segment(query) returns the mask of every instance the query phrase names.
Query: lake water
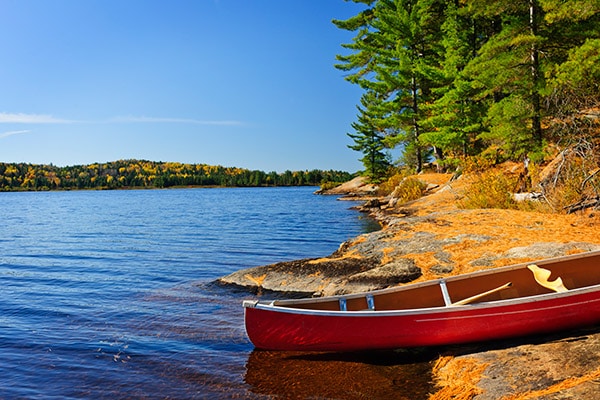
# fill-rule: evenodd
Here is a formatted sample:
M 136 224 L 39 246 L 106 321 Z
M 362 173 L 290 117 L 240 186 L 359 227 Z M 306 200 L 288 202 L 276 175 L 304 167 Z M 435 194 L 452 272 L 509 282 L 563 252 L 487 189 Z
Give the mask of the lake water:
M 148 399 L 237 398 L 416 398 L 410 394 L 428 391 L 425 366 L 398 352 L 366 354 L 293 354 L 254 351 L 244 332 L 241 300 L 252 295 L 213 283 L 215 279 L 236 270 L 286 260 L 329 255 L 345 240 L 374 229 L 374 223 L 349 208 L 352 203 L 338 201 L 333 197 L 312 195 L 315 188 L 295 188 L 146 190 L 18 193 L 0 193 L 0 398 L 144 398 Z

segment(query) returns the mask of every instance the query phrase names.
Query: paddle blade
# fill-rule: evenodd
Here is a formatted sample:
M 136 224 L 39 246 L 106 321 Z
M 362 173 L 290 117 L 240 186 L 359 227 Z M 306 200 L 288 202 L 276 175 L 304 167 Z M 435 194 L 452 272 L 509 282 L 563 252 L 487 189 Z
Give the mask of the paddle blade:
M 531 270 L 537 283 L 546 288 L 552 290 L 556 292 L 564 292 L 569 291 L 564 285 L 560 277 L 552 281 L 548 280 L 551 274 L 551 271 L 541 268 L 534 264 L 531 264 L 526 267 Z

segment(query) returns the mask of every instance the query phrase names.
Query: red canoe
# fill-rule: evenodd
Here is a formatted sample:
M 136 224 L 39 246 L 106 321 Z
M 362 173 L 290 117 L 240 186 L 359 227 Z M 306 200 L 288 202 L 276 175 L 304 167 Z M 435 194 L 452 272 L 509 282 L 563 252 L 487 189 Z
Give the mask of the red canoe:
M 257 349 L 296 351 L 353 351 L 375 349 L 387 349 L 469 343 L 551 332 L 593 325 L 600 322 L 600 251 L 569 256 L 493 269 L 431 281 L 359 294 L 306 299 L 269 301 L 244 300 L 246 332 Z

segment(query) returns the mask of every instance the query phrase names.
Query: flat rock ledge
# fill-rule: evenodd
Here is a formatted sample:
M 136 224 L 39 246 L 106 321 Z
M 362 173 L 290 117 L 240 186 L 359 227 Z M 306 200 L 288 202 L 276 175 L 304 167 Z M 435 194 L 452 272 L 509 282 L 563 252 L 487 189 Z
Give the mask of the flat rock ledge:
M 307 297 L 357 292 L 391 286 L 412 281 L 421 276 L 421 271 L 412 260 L 401 260 L 392 262 L 379 266 L 380 262 L 377 258 L 332 257 L 324 259 L 305 259 L 279 263 L 242 270 L 219 279 L 220 284 L 231 284 L 245 288 L 252 292 L 272 291 L 279 292 L 286 292 L 303 295 Z
M 454 235 L 442 235 L 435 233 L 435 226 L 452 225 L 447 216 L 470 218 L 470 210 L 458 210 L 437 215 L 387 218 L 385 229 L 363 235 L 343 243 L 337 251 L 325 258 L 303 259 L 244 269 L 218 279 L 219 284 L 240 286 L 254 293 L 267 291 L 286 292 L 309 296 L 337 295 L 381 289 L 416 280 L 426 272 L 431 277 L 451 276 L 456 269 L 464 269 L 465 265 L 458 265 L 448 248 L 464 246 L 476 247 L 499 240 L 496 234 L 459 233 Z M 542 259 L 586 251 L 600 250 L 600 245 L 586 242 L 537 242 L 523 246 L 515 239 L 514 246 L 500 253 L 484 252 L 469 261 L 467 266 L 472 270 L 489 268 L 514 261 Z M 433 226 L 433 231 L 417 229 L 424 226 Z

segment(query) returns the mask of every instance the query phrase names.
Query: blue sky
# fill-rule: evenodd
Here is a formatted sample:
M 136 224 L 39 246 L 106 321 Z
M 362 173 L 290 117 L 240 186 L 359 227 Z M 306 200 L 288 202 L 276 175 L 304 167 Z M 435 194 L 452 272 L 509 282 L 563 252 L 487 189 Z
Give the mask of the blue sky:
M 361 170 L 360 154 L 346 147 L 353 142 L 347 135 L 356 116 L 361 91 L 343 79 L 343 73 L 333 67 L 336 54 L 346 53 L 340 44 L 352 42 L 352 33 L 339 30 L 330 21 L 335 18 L 345 19 L 356 14 L 363 7 L 341 0 L 0 0 L 0 162 L 54 163 L 59 166 L 95 163 L 130 158 L 230 166 L 271 171 L 315 169 Z

